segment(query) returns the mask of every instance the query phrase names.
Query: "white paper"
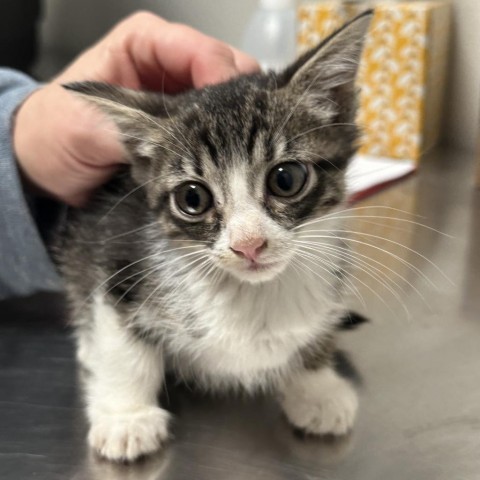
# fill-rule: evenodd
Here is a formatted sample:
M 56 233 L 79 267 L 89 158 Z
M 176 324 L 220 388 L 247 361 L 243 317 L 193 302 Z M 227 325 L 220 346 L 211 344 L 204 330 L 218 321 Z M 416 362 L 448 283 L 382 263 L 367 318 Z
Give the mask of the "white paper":
M 369 190 L 377 186 L 402 178 L 415 170 L 415 161 L 406 159 L 402 160 L 393 159 L 385 157 L 379 157 L 367 155 L 356 155 L 351 162 L 348 168 L 346 176 L 347 188 L 347 195 L 353 196 Z

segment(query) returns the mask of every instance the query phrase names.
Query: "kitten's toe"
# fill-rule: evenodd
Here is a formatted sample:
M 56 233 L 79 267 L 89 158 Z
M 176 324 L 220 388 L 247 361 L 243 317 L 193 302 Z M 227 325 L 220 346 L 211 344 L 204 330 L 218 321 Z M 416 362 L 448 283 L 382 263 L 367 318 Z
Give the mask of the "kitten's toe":
M 129 412 L 103 414 L 98 416 L 92 424 L 88 439 L 91 446 L 100 456 L 115 461 L 133 461 L 144 455 L 156 452 L 168 438 L 168 428 L 169 414 L 163 409 L 156 407 L 145 407 L 140 410 Z
M 358 408 L 358 400 L 356 392 L 350 384 L 331 370 L 325 369 L 320 371 L 306 372 L 291 382 L 284 391 L 281 400 L 282 407 L 289 421 L 296 427 L 310 434 L 321 435 L 331 434 L 336 435 L 344 435 L 352 429 Z

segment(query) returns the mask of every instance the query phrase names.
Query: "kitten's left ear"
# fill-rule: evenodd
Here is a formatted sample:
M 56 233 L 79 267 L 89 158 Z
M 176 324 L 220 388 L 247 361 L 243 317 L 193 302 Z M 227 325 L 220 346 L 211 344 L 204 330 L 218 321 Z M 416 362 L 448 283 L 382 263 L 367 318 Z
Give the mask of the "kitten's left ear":
M 307 52 L 283 72 L 283 82 L 300 93 L 324 93 L 343 86 L 349 86 L 353 87 L 366 37 L 373 15 L 373 11 L 369 10 L 356 18 L 326 39 L 318 46 Z

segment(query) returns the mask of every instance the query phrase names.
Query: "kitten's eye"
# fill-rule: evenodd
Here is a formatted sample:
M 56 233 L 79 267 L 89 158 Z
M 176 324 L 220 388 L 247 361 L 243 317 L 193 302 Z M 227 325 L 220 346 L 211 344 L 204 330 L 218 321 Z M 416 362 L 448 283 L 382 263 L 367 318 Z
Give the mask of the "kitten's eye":
M 212 195 L 206 187 L 198 183 L 190 182 L 182 185 L 177 188 L 174 195 L 175 201 L 179 209 L 186 214 L 191 215 L 200 215 L 206 212 L 211 207 L 213 202 Z
M 302 189 L 307 181 L 308 173 L 307 167 L 304 164 L 296 162 L 287 162 L 275 166 L 270 172 L 267 179 L 268 190 L 272 195 L 280 197 L 291 197 L 299 193 Z

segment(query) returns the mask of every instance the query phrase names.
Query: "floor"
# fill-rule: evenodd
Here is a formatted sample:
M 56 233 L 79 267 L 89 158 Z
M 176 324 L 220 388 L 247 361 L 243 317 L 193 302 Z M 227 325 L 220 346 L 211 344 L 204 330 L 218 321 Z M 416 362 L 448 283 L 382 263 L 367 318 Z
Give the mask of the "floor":
M 61 297 L 43 294 L 24 300 L 12 300 L 0 304 L 0 472 L 1 480 L 186 480 L 220 479 L 225 480 L 479 480 L 480 474 L 480 190 L 474 191 L 473 155 L 450 151 L 438 151 L 425 158 L 420 173 L 356 205 L 348 229 L 365 233 L 352 235 L 361 260 L 371 256 L 373 262 L 361 264 L 351 288 L 350 304 L 371 318 L 371 322 L 357 331 L 344 333 L 341 342 L 359 373 L 361 406 L 355 431 L 344 439 L 311 439 L 294 435 L 270 398 L 210 398 L 179 388 L 171 388 L 166 403 L 175 414 L 174 439 L 164 451 L 135 465 L 112 465 L 91 455 L 85 445 L 86 426 L 80 402 L 70 332 L 64 325 L 64 309 Z

